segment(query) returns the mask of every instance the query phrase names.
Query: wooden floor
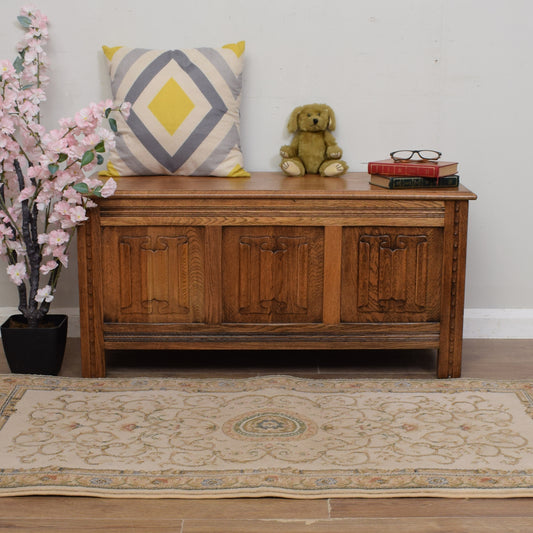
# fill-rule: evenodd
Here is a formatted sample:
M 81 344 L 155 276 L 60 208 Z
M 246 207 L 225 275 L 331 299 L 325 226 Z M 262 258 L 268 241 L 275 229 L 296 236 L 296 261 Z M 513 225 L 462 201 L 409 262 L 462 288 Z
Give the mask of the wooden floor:
M 47 497 L 0 498 L 0 531 L 35 532 L 114 532 L 247 533 L 340 533 L 361 532 L 428 533 L 439 532 L 460 533 L 533 532 L 533 499 L 458 499 L 424 498 L 296 500 L 271 498 L 203 500 L 153 500 Z M 130 376 L 237 377 L 271 374 L 287 374 L 305 377 L 343 377 L 434 378 L 436 358 L 433 350 L 395 352 L 383 351 L 339 352 L 210 352 L 110 353 L 108 359 L 108 377 Z M 463 376 L 487 379 L 533 379 L 533 340 L 469 340 L 464 341 L 463 356 Z M 69 339 L 62 375 L 80 376 L 79 339 Z M 0 359 L 0 373 L 9 372 L 2 353 Z

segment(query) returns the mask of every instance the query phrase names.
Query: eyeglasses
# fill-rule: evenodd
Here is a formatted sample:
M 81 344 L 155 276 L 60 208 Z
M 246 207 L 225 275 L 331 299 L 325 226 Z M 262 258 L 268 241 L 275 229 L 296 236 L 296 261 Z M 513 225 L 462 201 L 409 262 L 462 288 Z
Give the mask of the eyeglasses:
M 413 161 L 436 161 L 443 155 L 439 152 L 434 150 L 398 150 L 390 153 L 390 157 L 395 161 L 407 161 L 412 159 L 416 155 L 420 158 Z

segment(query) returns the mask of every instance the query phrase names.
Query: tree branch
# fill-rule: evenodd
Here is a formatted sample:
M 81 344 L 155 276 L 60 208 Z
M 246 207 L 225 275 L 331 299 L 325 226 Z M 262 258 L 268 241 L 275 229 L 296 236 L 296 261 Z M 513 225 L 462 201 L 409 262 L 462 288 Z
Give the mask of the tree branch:
M 42 258 L 38 244 L 37 217 L 37 210 L 35 205 L 32 213 L 29 207 L 29 200 L 24 200 L 21 202 L 22 214 L 22 235 L 26 249 L 29 266 L 29 296 L 19 308 L 28 321 L 29 325 L 35 327 L 42 316 L 38 308 L 38 304 L 35 299 L 39 286 L 40 266 Z M 24 178 L 19 161 L 15 159 L 14 164 L 20 191 L 25 188 Z M 19 296 L 22 294 L 19 289 Z

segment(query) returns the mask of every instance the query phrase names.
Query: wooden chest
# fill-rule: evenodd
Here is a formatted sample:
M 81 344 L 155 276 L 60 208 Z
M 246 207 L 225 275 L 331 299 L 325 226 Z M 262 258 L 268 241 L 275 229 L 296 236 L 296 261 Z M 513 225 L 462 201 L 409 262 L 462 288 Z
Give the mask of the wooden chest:
M 289 349 L 438 348 L 437 377 L 460 377 L 468 203 L 477 197 L 466 188 L 390 190 L 370 185 L 366 173 L 351 173 L 339 178 L 287 178 L 281 173 L 255 173 L 249 178 L 173 177 L 162 176 L 117 178 L 118 190 L 112 198 L 98 200 L 98 207 L 91 210 L 89 222 L 78 230 L 82 362 L 83 376 L 93 377 L 105 376 L 105 349 Z

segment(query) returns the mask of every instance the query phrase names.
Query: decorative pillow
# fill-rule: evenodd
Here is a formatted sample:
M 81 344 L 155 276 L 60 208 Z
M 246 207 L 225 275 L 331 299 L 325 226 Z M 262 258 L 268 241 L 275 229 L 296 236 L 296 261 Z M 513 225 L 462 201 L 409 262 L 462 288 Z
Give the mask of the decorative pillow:
M 239 111 L 242 80 L 244 41 L 219 48 L 205 48 L 165 51 L 103 46 L 104 53 L 108 60 L 113 97 L 116 103 L 129 102 L 133 105 L 127 122 L 121 117 L 117 118 L 116 149 L 110 153 L 106 175 L 115 176 L 148 175 L 183 175 L 237 177 L 250 176 L 243 168 L 243 160 L 240 144 Z

